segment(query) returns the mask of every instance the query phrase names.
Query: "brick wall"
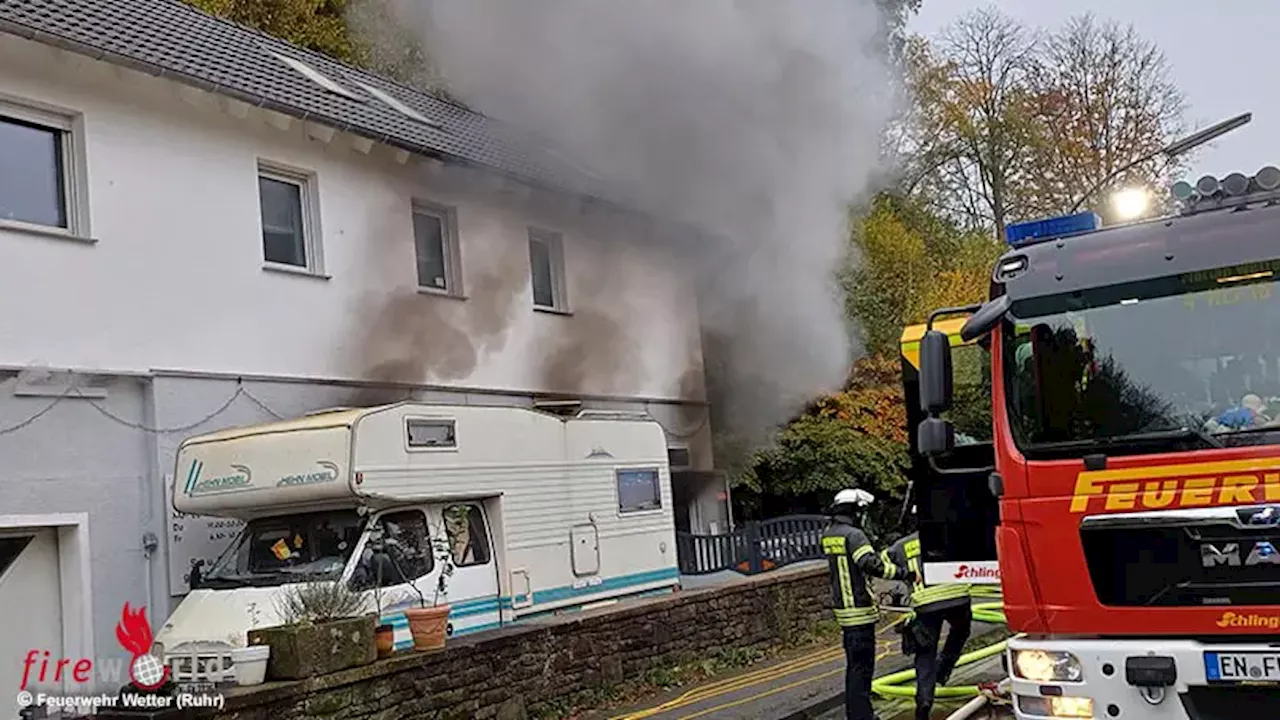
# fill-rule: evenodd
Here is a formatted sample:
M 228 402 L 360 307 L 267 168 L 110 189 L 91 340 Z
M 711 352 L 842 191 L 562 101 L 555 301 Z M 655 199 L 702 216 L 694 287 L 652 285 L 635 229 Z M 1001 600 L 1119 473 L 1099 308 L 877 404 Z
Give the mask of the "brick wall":
M 545 714 L 558 702 L 572 699 L 576 693 L 637 677 L 660 664 L 698 657 L 723 649 L 762 649 L 786 643 L 828 616 L 830 589 L 824 568 L 808 568 L 767 574 L 720 587 L 689 591 L 615 608 L 567 615 L 539 625 L 519 626 L 450 641 L 445 650 L 394 657 L 368 666 L 309 680 L 233 690 L 227 694 L 226 707 L 214 717 L 227 720 L 387 720 L 487 718 L 510 720 Z

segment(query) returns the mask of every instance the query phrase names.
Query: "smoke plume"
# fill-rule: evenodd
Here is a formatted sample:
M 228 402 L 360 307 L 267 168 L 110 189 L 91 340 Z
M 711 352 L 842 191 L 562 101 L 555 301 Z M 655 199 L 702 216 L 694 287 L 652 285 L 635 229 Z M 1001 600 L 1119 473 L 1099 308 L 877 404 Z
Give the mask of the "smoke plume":
M 785 419 L 806 398 L 841 385 L 853 353 L 833 274 L 845 259 L 848 203 L 866 196 L 879 165 L 882 131 L 895 111 L 884 50 L 886 21 L 872 0 L 398 0 L 400 25 L 418 33 L 434 68 L 452 94 L 477 111 L 543 138 L 547 147 L 598 178 L 596 193 L 655 216 L 698 228 L 701 235 L 682 247 L 700 278 L 700 314 L 706 332 L 715 339 L 722 390 L 733 402 L 732 418 L 745 428 L 763 428 Z

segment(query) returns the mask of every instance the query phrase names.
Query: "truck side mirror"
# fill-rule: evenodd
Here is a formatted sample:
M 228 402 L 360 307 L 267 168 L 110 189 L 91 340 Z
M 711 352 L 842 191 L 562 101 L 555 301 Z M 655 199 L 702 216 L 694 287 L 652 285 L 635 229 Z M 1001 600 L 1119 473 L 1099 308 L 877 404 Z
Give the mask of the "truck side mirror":
M 951 407 L 953 390 L 952 364 L 950 340 L 946 334 L 936 330 L 929 330 L 923 336 L 920 342 L 920 387 L 921 409 L 930 416 L 936 417 Z
M 955 435 L 953 423 L 937 417 L 929 417 L 922 421 L 918 428 L 917 439 L 917 449 L 921 456 L 932 457 L 945 454 L 955 448 Z

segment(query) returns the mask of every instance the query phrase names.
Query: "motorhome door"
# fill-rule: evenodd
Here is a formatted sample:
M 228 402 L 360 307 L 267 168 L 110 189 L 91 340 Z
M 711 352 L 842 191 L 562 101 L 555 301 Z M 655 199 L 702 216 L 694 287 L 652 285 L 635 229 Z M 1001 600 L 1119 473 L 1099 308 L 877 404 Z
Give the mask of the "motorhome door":
M 447 632 L 451 635 L 465 634 L 498 627 L 500 622 L 497 562 L 494 556 L 491 533 L 483 502 L 478 500 L 452 503 L 433 507 L 433 522 L 443 522 L 455 571 L 448 583 L 447 594 L 451 607 Z

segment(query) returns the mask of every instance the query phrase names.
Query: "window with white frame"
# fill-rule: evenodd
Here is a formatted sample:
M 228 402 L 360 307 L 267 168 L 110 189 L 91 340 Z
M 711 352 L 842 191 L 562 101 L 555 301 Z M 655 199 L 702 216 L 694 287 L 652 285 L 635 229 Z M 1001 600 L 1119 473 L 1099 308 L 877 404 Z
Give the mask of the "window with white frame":
M 536 308 L 563 311 L 567 310 L 565 299 L 565 285 L 562 235 L 530 228 L 529 233 L 529 246 L 533 303 Z
M 660 475 L 657 469 L 647 468 L 643 469 L 617 469 L 616 474 L 619 512 L 623 514 L 661 509 Z
M 413 201 L 413 225 L 418 288 L 432 291 L 457 295 L 461 294 L 455 214 L 453 210 L 420 201 Z
M 320 254 L 318 218 L 316 204 L 314 178 L 308 174 L 260 163 L 258 177 L 264 260 L 269 265 L 300 269 L 319 274 L 322 270 Z
M 72 140 L 73 120 L 67 117 L 0 101 L 0 221 L 43 228 L 61 229 L 70 233 L 83 232 L 77 226 L 75 168 L 76 153 Z

